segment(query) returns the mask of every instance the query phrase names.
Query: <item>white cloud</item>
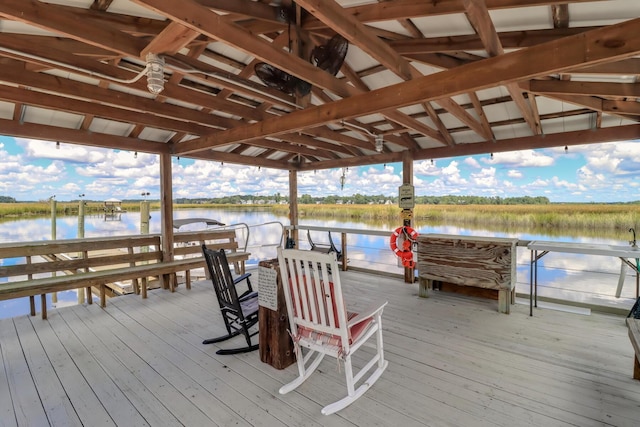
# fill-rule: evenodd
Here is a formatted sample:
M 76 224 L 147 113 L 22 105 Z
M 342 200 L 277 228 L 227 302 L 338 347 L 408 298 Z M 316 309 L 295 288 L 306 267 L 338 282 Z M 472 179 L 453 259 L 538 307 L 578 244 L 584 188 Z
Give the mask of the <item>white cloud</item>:
M 475 185 L 479 187 L 489 188 L 494 189 L 499 187 L 498 181 L 496 177 L 496 169 L 492 167 L 493 168 L 483 168 L 480 172 L 476 173 L 472 173 L 470 176 L 470 181 Z
M 57 146 L 55 142 L 29 139 L 16 138 L 16 143 L 24 149 L 24 157 L 27 159 L 39 159 L 62 160 L 66 162 L 77 163 L 92 163 L 99 162 L 114 151 L 95 147 L 87 147 L 78 145 L 61 143 Z
M 437 161 L 424 160 L 422 161 L 414 162 L 414 175 L 419 176 L 436 176 L 440 174 L 440 170 L 437 166 Z M 442 162 L 442 160 L 439 161 Z
M 505 197 L 546 195 L 553 201 L 614 201 L 640 200 L 640 142 L 624 142 L 573 146 L 565 153 L 563 147 L 542 150 L 502 153 L 495 153 L 493 161 L 486 155 L 449 159 L 415 161 L 413 182 L 419 195 L 443 195 L 447 194 L 470 195 L 498 195 Z M 135 158 L 132 152 L 78 146 L 62 143 L 58 150 L 54 142 L 0 137 L 0 194 L 12 196 L 19 200 L 39 200 L 56 193 L 58 200 L 70 200 L 85 192 L 87 199 L 118 198 L 140 198 L 142 192 L 152 192 L 151 198 L 159 197 L 159 156 L 140 152 Z M 173 197 L 218 197 L 239 194 L 271 195 L 277 193 L 288 195 L 289 171 L 189 159 L 173 159 Z M 298 172 L 298 193 L 316 196 L 366 194 L 396 195 L 402 180 L 402 164 L 395 163 L 345 169 L 345 186 L 341 188 L 342 168 Z M 536 168 L 535 176 L 528 171 L 524 172 L 524 168 Z
M 558 177 L 554 176 L 551 180 L 551 184 L 557 188 L 565 189 L 573 191 L 577 190 L 582 191 L 583 191 L 587 189 L 582 185 L 577 183 L 575 183 L 560 179 Z
M 477 169 L 481 168 L 481 166 L 479 162 L 473 157 L 466 157 L 463 162 L 464 164 L 473 168 L 477 168 Z
M 541 179 L 537 179 L 530 184 L 530 185 L 534 186 L 545 187 L 549 185 L 549 182 L 546 180 Z
M 536 167 L 548 167 L 554 164 L 554 157 L 546 155 L 542 151 L 526 150 L 516 151 L 494 153 L 493 158 L 481 157 L 481 161 L 486 164 L 499 165 L 511 168 Z

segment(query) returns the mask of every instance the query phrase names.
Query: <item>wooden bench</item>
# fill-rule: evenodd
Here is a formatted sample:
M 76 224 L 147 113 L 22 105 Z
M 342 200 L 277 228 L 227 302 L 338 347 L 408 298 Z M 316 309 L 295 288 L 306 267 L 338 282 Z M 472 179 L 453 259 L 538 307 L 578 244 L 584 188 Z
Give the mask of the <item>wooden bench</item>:
M 627 318 L 627 324 L 629 331 L 629 337 L 635 352 L 633 375 L 634 379 L 640 380 L 640 319 Z
M 471 295 L 483 296 L 498 299 L 498 312 L 509 314 L 511 305 L 515 299 L 517 239 L 508 238 L 463 236 L 434 234 L 423 234 L 418 237 L 418 249 L 419 297 L 427 297 L 429 290 L 434 289 L 434 284 L 440 286 L 453 285 L 449 289 L 464 292 Z
M 245 262 L 249 259 L 250 253 L 239 250 L 240 248 L 236 238 L 236 234 L 235 230 L 201 230 L 203 231 L 185 232 L 174 233 L 174 257 L 178 259 L 187 259 L 200 258 L 201 262 L 200 267 L 205 267 L 205 263 L 202 254 L 202 244 L 206 244 L 207 248 L 214 250 L 224 249 L 227 253 L 227 260 L 234 265 L 234 270 L 236 274 L 245 274 Z M 190 271 L 185 269 L 187 288 L 190 288 Z
M 46 294 L 56 292 L 84 288 L 86 292 L 87 302 L 92 303 L 91 287 L 97 287 L 99 291 L 101 306 L 106 307 L 106 285 L 114 282 L 132 280 L 135 292 L 142 293 L 142 298 L 146 297 L 148 277 L 158 276 L 163 283 L 177 272 L 197 268 L 202 265 L 202 259 L 182 259 L 163 263 L 160 235 L 147 235 L 145 236 L 131 236 L 10 243 L 0 244 L 0 259 L 4 261 L 0 269 L 0 277 L 10 279 L 5 283 L 0 283 L 0 300 L 4 300 L 29 296 L 31 315 L 35 315 L 35 307 L 34 296 L 41 295 L 42 318 L 46 320 Z M 175 289 L 173 281 L 169 280 L 171 290 Z M 17 259 L 15 264 L 6 261 L 10 259 Z

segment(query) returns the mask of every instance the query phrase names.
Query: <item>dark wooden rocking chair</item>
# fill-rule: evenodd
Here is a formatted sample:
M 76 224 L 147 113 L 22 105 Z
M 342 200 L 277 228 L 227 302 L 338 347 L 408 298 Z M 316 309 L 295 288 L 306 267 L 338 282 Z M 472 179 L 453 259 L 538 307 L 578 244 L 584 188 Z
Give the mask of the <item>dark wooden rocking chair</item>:
M 221 342 L 241 334 L 245 336 L 247 346 L 229 349 L 220 349 L 216 353 L 221 355 L 243 353 L 258 350 L 258 344 L 252 344 L 251 337 L 258 333 L 257 327 L 254 332 L 249 332 L 250 328 L 258 323 L 258 315 L 259 309 L 257 292 L 253 291 L 249 277 L 251 273 L 244 274 L 234 279 L 232 276 L 224 249 L 217 251 L 209 249 L 203 244 L 202 249 L 210 277 L 214 287 L 228 334 L 220 337 L 204 340 L 202 344 L 208 344 Z M 240 295 L 237 294 L 236 284 L 246 281 L 248 289 Z

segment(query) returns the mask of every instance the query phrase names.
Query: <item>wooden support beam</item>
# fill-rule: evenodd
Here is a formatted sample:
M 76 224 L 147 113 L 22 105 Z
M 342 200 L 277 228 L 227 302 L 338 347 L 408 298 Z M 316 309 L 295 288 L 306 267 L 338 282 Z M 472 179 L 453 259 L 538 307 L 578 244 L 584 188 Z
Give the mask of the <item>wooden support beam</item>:
M 187 141 L 175 147 L 176 153 L 184 154 L 227 144 L 240 140 L 248 140 L 281 133 L 301 130 L 307 127 L 333 122 L 358 115 L 365 115 L 435 99 L 487 88 L 499 82 L 512 83 L 573 68 L 594 65 L 602 62 L 632 57 L 640 52 L 640 39 L 636 34 L 640 18 L 607 27 L 482 60 L 442 72 L 426 76 L 327 104 L 292 113 L 284 117 L 279 117 L 217 133 L 208 137 Z M 549 57 L 549 51 L 556 53 Z

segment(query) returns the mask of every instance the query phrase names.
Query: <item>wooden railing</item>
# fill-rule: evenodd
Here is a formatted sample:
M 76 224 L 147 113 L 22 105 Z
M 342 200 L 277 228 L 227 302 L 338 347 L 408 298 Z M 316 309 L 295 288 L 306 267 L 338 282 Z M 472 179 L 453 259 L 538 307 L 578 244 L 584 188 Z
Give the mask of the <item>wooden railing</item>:
M 135 291 L 146 297 L 149 277 L 158 277 L 162 287 L 173 291 L 177 282 L 176 273 L 185 272 L 186 287 L 190 287 L 190 270 L 205 266 L 201 251 L 201 244 L 206 243 L 214 249 L 226 249 L 229 253 L 228 259 L 236 265 L 237 271 L 244 271 L 244 263 L 249 257 L 248 253 L 239 251 L 234 231 L 207 231 L 209 232 L 177 233 L 174 240 L 179 244 L 175 253 L 180 255 L 173 260 L 165 260 L 161 248 L 161 237 L 157 235 L 126 236 L 9 243 L 0 244 L 0 278 L 7 282 L 0 284 L 0 300 L 29 297 L 31 316 L 36 313 L 34 296 L 41 295 L 41 317 L 47 318 L 46 294 L 76 289 L 85 289 L 88 303 L 92 303 L 92 287 L 98 288 L 102 307 L 106 306 L 106 286 L 112 283 L 131 280 Z

